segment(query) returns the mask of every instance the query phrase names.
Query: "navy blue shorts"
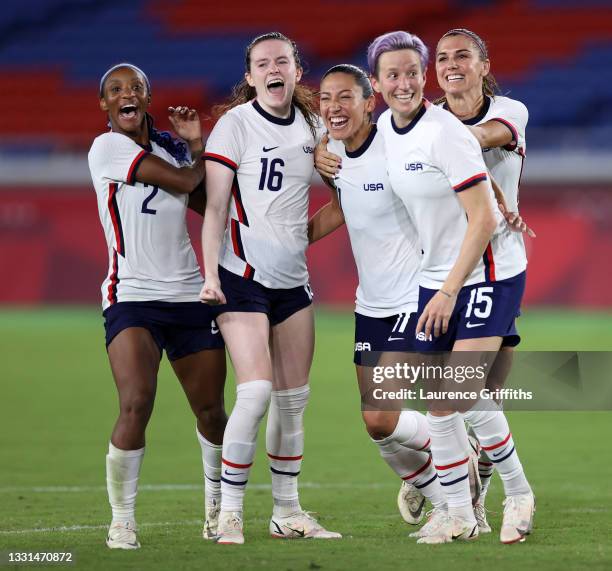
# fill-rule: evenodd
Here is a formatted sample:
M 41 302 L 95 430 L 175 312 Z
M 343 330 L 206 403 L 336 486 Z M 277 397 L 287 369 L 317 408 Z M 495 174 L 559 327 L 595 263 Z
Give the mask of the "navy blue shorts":
M 175 302 L 150 301 L 146 302 L 119 302 L 106 309 L 103 313 L 105 320 L 106 344 L 107 348 L 117 334 L 128 327 L 142 327 L 150 332 L 161 353 L 165 349 L 169 360 L 173 361 L 202 350 L 224 348 L 224 342 L 213 316 L 210 306 L 200 302 Z
M 429 340 L 425 340 L 425 333 L 421 331 L 415 341 L 416 350 L 420 352 L 435 351 L 451 351 L 456 340 L 499 336 L 503 338 L 502 346 L 514 347 L 520 343 L 520 337 L 516 329 L 515 320 L 520 314 L 520 306 L 524 291 L 526 272 L 502 281 L 480 283 L 464 287 L 460 290 L 454 310 L 450 319 L 447 333 L 436 338 L 431 335 Z M 419 317 L 429 300 L 439 291 L 420 287 L 418 312 Z
M 386 317 L 369 317 L 355 312 L 355 337 L 354 364 L 368 366 L 375 366 L 374 360 L 378 360 L 379 352 L 410 352 L 415 350 L 415 342 L 416 312 L 412 313 L 402 313 Z M 372 352 L 377 355 L 368 355 Z
M 313 293 L 309 284 L 287 289 L 274 289 L 263 286 L 257 282 L 237 275 L 220 266 L 218 270 L 222 290 L 227 300 L 227 304 L 212 306 L 216 316 L 226 312 L 250 312 L 265 313 L 268 317 L 269 321 L 272 326 L 279 324 L 300 310 L 312 304 Z

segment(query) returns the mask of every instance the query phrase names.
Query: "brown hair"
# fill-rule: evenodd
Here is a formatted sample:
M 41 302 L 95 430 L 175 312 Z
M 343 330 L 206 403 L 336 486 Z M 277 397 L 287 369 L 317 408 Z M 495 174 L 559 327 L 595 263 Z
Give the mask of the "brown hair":
M 443 39 L 450 36 L 462 35 L 470 39 L 474 46 L 477 48 L 481 62 L 489 59 L 488 50 L 484 41 L 473 31 L 463 28 L 456 28 L 448 31 L 441 37 L 438 43 Z M 495 78 L 490 71 L 483 79 L 483 95 L 493 97 L 496 95 L 501 93 L 501 89 Z M 434 101 L 435 104 L 446 103 L 446 96 L 442 96 Z
M 318 118 L 315 109 L 315 92 L 305 85 L 296 84 L 292 98 L 292 102 L 302 113 L 313 135 L 316 136 Z M 233 89 L 230 97 L 223 103 L 213 107 L 213 113 L 217 118 L 236 106 L 253 100 L 256 96 L 256 90 L 248 84 L 244 77 Z M 298 49 L 295 42 L 279 32 L 270 32 L 254 38 L 245 50 L 245 71 L 250 73 L 251 57 L 252 49 L 261 42 L 269 40 L 280 40 L 288 43 L 291 47 L 296 66 L 303 69 Z

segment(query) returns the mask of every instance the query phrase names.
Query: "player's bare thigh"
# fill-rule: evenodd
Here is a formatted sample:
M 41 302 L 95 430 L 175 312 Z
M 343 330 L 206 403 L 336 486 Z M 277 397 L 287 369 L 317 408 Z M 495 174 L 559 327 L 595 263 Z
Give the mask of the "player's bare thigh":
M 271 328 L 270 339 L 273 373 L 273 390 L 286 390 L 301 387 L 308 383 L 310 369 L 312 364 L 314 349 L 314 312 L 311 304 L 295 313 L 280 323 Z
M 222 334 L 232 362 L 238 384 L 254 380 L 268 380 L 272 378 L 272 368 L 269 344 L 270 329 L 267 314 L 255 312 L 227 312 L 220 315 L 216 320 Z

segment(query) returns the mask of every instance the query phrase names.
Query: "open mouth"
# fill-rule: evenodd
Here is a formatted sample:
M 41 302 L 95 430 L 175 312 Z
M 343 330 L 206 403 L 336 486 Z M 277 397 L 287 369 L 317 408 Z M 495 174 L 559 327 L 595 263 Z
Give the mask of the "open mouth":
M 329 121 L 330 125 L 333 130 L 342 129 L 348 123 L 349 119 L 346 117 L 338 116 L 334 116 L 329 119 Z
M 449 75 L 445 78 L 448 82 L 452 82 L 459 81 L 464 79 L 464 77 L 463 75 L 455 74 L 453 75 Z
M 414 93 L 410 93 L 408 94 L 395 94 L 395 98 L 399 101 L 403 103 L 406 103 L 412 101 L 414 97 Z
M 127 119 L 132 119 L 136 117 L 138 109 L 136 105 L 128 104 L 120 107 L 119 114 L 122 118 Z
M 266 86 L 269 92 L 273 94 L 278 94 L 282 93 L 285 84 L 283 80 L 279 78 L 275 78 L 268 81 Z

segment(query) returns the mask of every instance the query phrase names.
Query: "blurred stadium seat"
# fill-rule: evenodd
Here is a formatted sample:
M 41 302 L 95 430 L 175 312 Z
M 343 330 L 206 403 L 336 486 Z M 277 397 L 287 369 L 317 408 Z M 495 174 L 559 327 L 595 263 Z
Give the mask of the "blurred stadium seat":
M 97 104 L 98 77 L 112 64 L 128 60 L 142 67 L 152 80 L 153 114 L 162 128 L 168 127 L 164 109 L 171 104 L 190 104 L 209 117 L 212 104 L 222 101 L 243 74 L 243 48 L 254 35 L 276 28 L 298 41 L 309 71 L 305 80 L 314 85 L 324 70 L 337 62 L 348 61 L 364 65 L 367 44 L 375 35 L 394 29 L 407 29 L 419 35 L 433 48 L 440 35 L 454 26 L 475 29 L 488 43 L 494 72 L 504 92 L 526 103 L 529 109 L 528 154 L 521 208 L 537 220 L 538 239 L 534 243 L 528 302 L 611 306 L 612 294 L 604 289 L 574 283 L 574 276 L 593 276 L 602 271 L 601 257 L 612 242 L 610 227 L 601 223 L 602 212 L 612 216 L 610 185 L 612 178 L 612 25 L 612 2 L 600 0 L 432 0 L 426 3 L 407 3 L 403 0 L 314 0 L 306 4 L 275 0 L 262 3 L 240 0 L 227 4 L 195 0 L 114 2 L 110 0 L 32 0 L 25 11 L 21 0 L 4 0 L 0 20 L 0 264 L 13 268 L 25 256 L 31 263 L 15 272 L 12 286 L 0 282 L 0 302 L 97 301 L 97 285 L 106 270 L 105 252 L 84 156 L 93 138 L 105 129 L 105 120 Z M 313 248 L 313 279 L 323 301 L 351 303 L 355 275 L 344 234 L 322 247 Z M 582 249 L 568 266 L 556 262 L 554 269 L 566 268 L 560 276 L 545 264 L 547 248 L 554 248 L 561 227 L 567 238 L 570 227 Z M 336 268 L 339 286 L 317 277 Z M 438 96 L 434 72 L 430 68 L 428 96 Z M 554 275 L 563 280 L 563 288 L 542 277 Z M 313 202 L 325 200 L 325 190 L 316 189 Z M 346 260 L 329 268 L 329 258 Z M 67 272 L 77 287 L 64 283 Z

